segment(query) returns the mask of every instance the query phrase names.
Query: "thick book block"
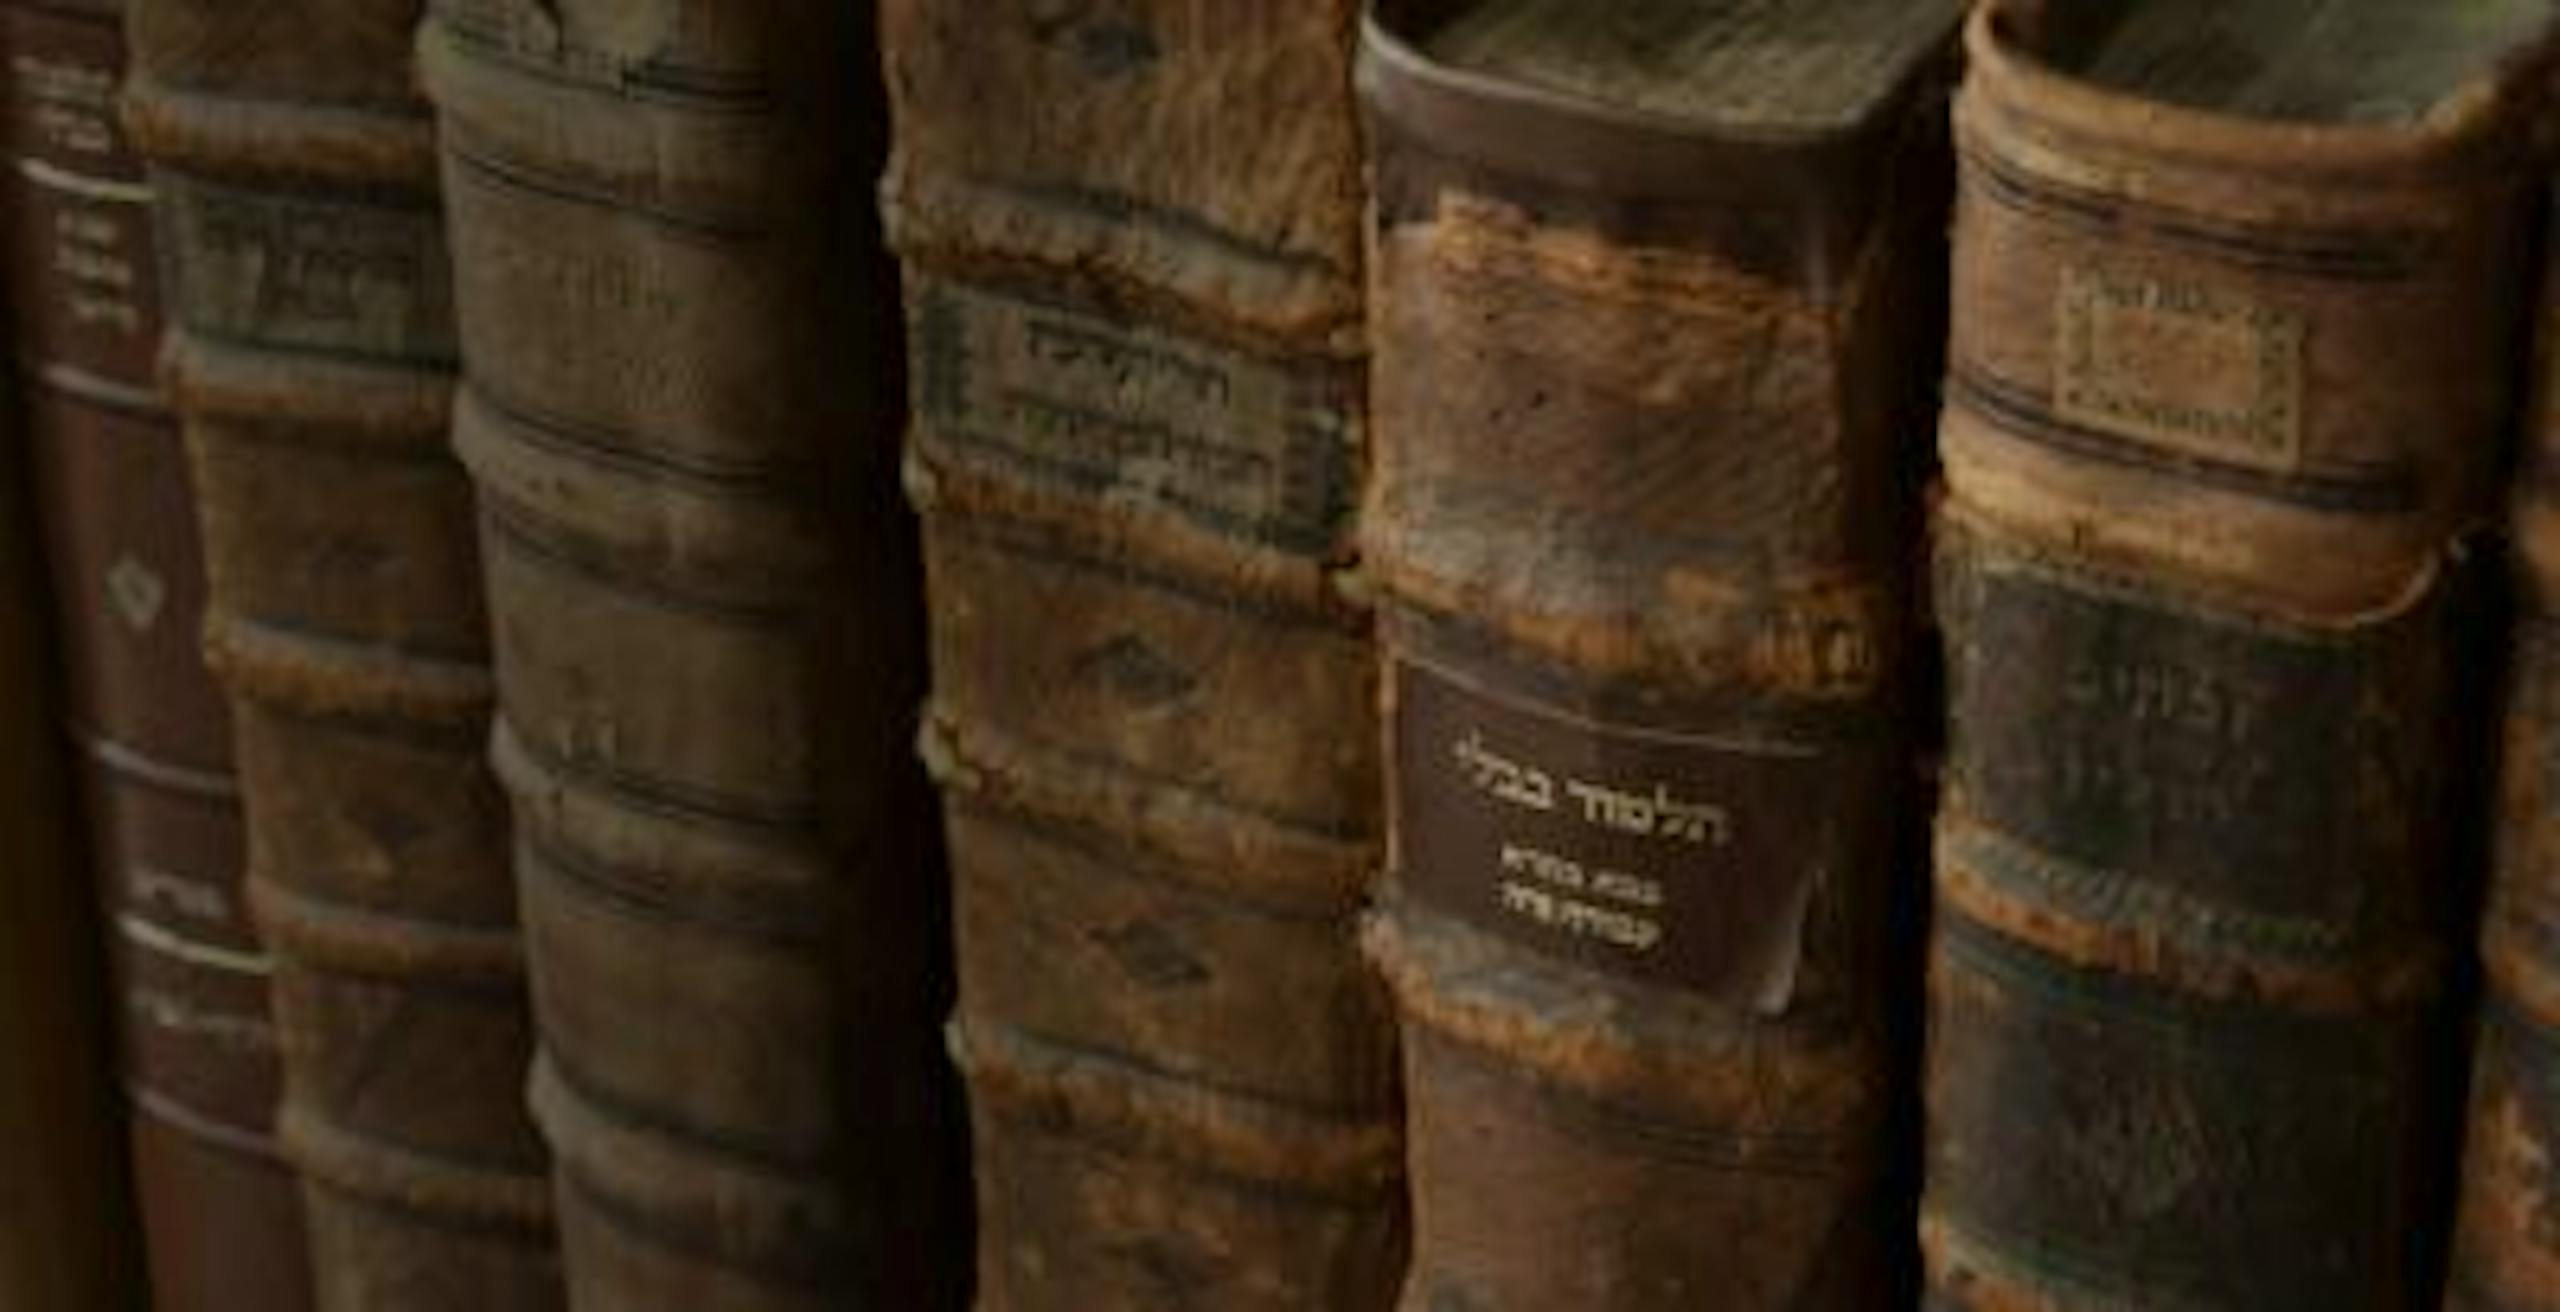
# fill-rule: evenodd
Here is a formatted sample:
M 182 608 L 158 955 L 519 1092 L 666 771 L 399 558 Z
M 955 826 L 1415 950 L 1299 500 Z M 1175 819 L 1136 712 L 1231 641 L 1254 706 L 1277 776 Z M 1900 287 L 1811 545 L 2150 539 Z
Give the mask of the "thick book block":
M 2154 3 L 2113 9 L 1995 4 L 1976 15 L 1956 122 L 1962 161 L 1937 560 L 1951 715 L 1931 969 L 1925 1241 L 1931 1298 L 1953 1310 L 2170 1303 L 2196 1308 L 2400 1308 L 2431 1300 L 2459 1065 L 2443 993 L 2466 884 L 2461 837 L 2483 629 L 2462 536 L 2482 518 L 2512 402 L 2537 79 L 2525 71 L 2547 17 L 2530 3 L 2445 10 L 2333 3 L 2324 23 L 2295 23 L 2300 5 Z M 2379 41 L 2408 58 L 2367 59 Z
M 1891 1195 L 1899 1080 L 1889 923 L 1906 877 L 1912 438 L 1925 404 L 1943 150 L 1943 66 L 1957 7 L 1844 0 L 1803 6 L 1629 4 L 1602 18 L 1554 3 L 1386 4 L 1370 20 L 1363 64 L 1376 145 L 1373 419 L 1378 451 L 1364 535 L 1384 601 L 1391 893 L 1368 938 L 1402 1005 L 1414 1221 L 1407 1309 L 1865 1308 L 1890 1302 L 1904 1278 L 1907 1216 Z
M 278 1129 L 304 1186 L 317 1303 L 325 1309 L 482 1309 L 529 1312 L 560 1307 L 546 1157 L 523 1100 L 531 1046 L 505 806 L 483 760 L 493 685 L 469 483 L 445 446 L 457 342 L 426 108 L 409 88 L 411 2 L 238 5 L 135 3 L 126 120 L 151 163 L 172 330 L 165 375 L 186 428 L 211 581 L 205 645 L 233 700 L 257 920 L 273 954 L 287 1084 Z
M 2509 649 L 2500 780 L 2493 816 L 2494 864 L 2479 946 L 2487 978 L 2474 1037 L 2474 1064 L 2447 1308 L 2467 1312 L 2503 1312 L 2560 1306 L 2560 1234 L 2545 1220 L 2545 1199 L 2560 1177 L 2560 975 L 2560 763 L 2551 737 L 2560 722 L 2560 269 L 2546 257 L 2531 405 L 2523 428 L 2528 445 L 2513 491 L 2511 527 L 2515 572 L 2515 628 Z
M 937 1024 L 948 994 L 929 796 L 910 749 L 923 678 L 912 526 L 896 502 L 895 305 L 865 204 L 863 144 L 882 138 L 866 7 L 826 0 L 559 7 L 530 0 L 437 0 L 420 38 L 422 74 L 437 106 L 466 378 L 453 438 L 477 485 L 502 708 L 495 760 L 516 802 L 518 857 L 542 1048 L 534 1101 L 556 1159 L 568 1285 L 579 1307 L 775 1312 L 853 1305 L 929 1309 L 957 1303 L 960 1110 Z
M 303 1232 L 294 1180 L 272 1141 L 278 1054 L 269 1001 L 272 964 L 257 941 L 242 880 L 245 849 L 227 708 L 200 652 L 205 575 L 182 440 L 153 378 L 162 325 L 148 183 L 115 113 L 125 56 L 119 5 L 15 3 L 0 9 L 0 59 L 7 67 L 5 138 L 13 166 L 0 179 L 8 236 L 12 338 L 22 371 L 21 409 L 37 484 L 59 626 L 67 728 L 79 748 L 79 791 L 111 954 L 149 1279 L 165 1309 L 303 1307 Z
M 934 687 L 922 745 L 944 789 L 961 981 L 953 1043 L 971 1083 L 980 1215 L 979 1298 L 987 1309 L 1116 1307 L 1381 1308 L 1391 1301 L 1402 1245 L 1392 1026 L 1381 990 L 1357 957 L 1352 924 L 1375 866 L 1378 779 L 1369 613 L 1349 570 L 1364 427 L 1359 143 L 1351 74 L 1353 3 L 1192 6 L 1163 0 L 1058 14 L 943 0 L 895 0 L 882 6 L 883 50 L 896 134 L 883 202 L 905 277 L 913 436 L 905 482 L 926 523 Z

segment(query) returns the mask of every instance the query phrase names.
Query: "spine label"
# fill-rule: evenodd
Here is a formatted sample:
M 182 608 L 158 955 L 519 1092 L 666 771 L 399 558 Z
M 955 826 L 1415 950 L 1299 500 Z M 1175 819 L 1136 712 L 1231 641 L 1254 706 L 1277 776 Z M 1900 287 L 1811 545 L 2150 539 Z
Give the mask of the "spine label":
M 1397 875 L 1413 898 L 1534 950 L 1635 980 L 1678 987 L 1776 1013 L 1791 1002 L 1809 914 L 1825 876 L 1841 876 L 1863 825 L 1856 810 L 1873 774 L 1837 750 L 1786 741 L 1752 742 L 1598 722 L 1565 709 L 1494 692 L 1465 677 L 1400 655 L 1393 663 L 1394 793 Z
M 22 135 L 15 144 L 28 157 L 84 159 L 113 169 L 125 163 L 115 119 L 116 72 L 112 64 L 51 56 L 17 49 L 8 60 Z
M 910 342 L 916 357 L 916 399 L 927 445 L 1027 482 L 1093 499 L 1112 508 L 1163 513 L 1246 543 L 1301 552 L 1325 552 L 1344 532 L 1351 511 L 1353 454 L 1358 448 L 1357 371 L 1332 362 L 1282 362 L 1092 314 L 917 276 L 910 292 Z
M 114 96 L 121 53 L 111 24 L 16 8 L 0 15 L 0 40 L 8 51 L 5 130 L 14 176 L 10 269 L 21 298 L 16 308 L 20 357 L 41 366 L 54 386 L 84 387 L 90 397 L 135 402 L 150 386 L 158 332 L 156 272 L 151 251 L 150 194 L 116 127 Z
M 2302 353 L 2307 321 L 2300 312 L 2270 306 L 2197 281 L 2120 274 L 2089 266 L 2063 269 L 2057 301 L 2056 391 L 2061 418 L 2119 437 L 2278 474 L 2295 472 L 2302 460 Z
M 457 352 L 441 213 L 432 205 L 244 190 L 185 175 L 163 173 L 157 182 L 164 236 L 173 278 L 171 308 L 179 323 L 208 336 L 259 345 L 409 363 L 450 362 Z
M 2083 901 L 2089 914 L 2184 906 L 2219 932 L 2266 938 L 2266 944 L 2335 951 L 2360 930 L 2403 922 L 2412 862 L 2427 834 L 2427 731 L 2439 693 L 2428 660 L 2439 604 L 2371 628 L 2329 632 L 2255 621 L 2034 559 L 1975 531 L 1958 531 L 1943 547 L 1941 600 L 1950 639 L 1951 772 L 1957 806 L 2012 847 L 2073 866 L 2073 879 L 2040 878 L 2017 862 L 1985 861 L 1978 874 L 2039 880 L 2036 897 Z

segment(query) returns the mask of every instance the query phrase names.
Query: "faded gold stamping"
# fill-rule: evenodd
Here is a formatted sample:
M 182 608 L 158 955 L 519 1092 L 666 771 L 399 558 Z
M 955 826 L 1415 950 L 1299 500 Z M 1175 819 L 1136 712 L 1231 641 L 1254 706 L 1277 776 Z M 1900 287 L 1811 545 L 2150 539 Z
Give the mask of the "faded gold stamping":
M 2302 463 L 2302 355 L 2308 327 L 2304 314 L 2200 282 L 2090 268 L 2065 269 L 2057 298 L 2056 401 L 2060 418 L 2096 431 L 2166 449 L 2258 470 L 2291 474 Z
M 16 83 L 16 96 L 22 103 L 18 111 L 35 127 L 37 139 L 65 156 L 110 156 L 119 145 L 114 127 L 116 76 L 114 69 L 76 60 L 55 60 L 21 52 L 10 59 L 9 70 Z

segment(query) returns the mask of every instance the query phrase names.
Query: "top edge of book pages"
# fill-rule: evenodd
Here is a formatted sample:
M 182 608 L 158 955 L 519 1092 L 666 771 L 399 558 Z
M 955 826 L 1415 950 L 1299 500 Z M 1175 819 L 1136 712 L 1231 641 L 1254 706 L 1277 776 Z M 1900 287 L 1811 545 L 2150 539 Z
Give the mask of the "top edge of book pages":
M 1700 121 L 1808 131 L 1857 125 L 1897 93 L 1912 65 L 1941 46 L 1964 8 L 1963 0 L 1488 0 L 1464 6 L 1418 38 L 1418 48 L 1439 63 L 1639 112 Z
M 2056 25 L 2059 37 L 2043 55 L 2057 70 L 2124 93 L 2242 117 L 2312 123 L 2371 124 L 2412 122 L 2551 28 L 2560 9 L 2547 0 L 2150 0 Z

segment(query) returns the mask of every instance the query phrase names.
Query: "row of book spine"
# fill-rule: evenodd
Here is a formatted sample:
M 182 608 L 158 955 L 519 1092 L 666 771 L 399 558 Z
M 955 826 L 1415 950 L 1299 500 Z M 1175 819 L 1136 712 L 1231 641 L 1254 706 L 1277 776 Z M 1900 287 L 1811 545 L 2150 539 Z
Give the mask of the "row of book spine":
M 2560 700 L 2560 391 L 2527 408 L 2530 279 L 2548 170 L 2544 51 L 2524 51 L 2412 124 L 2300 128 L 2151 103 L 2054 72 L 2056 9 L 2006 0 L 1913 32 L 1833 131 L 1753 132 L 1529 88 L 1435 56 L 1452 2 L 985 4 L 972 0 L 4 0 L 5 230 L 22 455 L 0 486 L 41 520 L 64 689 L 0 703 L 0 967 L 0 1161 L 46 1163 L 0 1180 L 0 1308 L 169 1312 L 932 1309 L 1836 1309 L 2177 1307 L 2260 1308 L 2560 1307 L 2560 787 L 2544 737 Z M 0 688 L 41 688 L 28 536 L 1 543 Z M 103 948 L 129 1131 L 115 1148 L 81 989 Z M 2491 530 L 2517 430 L 2533 435 L 2510 535 Z M 2493 864 L 2473 985 L 2473 871 Z

